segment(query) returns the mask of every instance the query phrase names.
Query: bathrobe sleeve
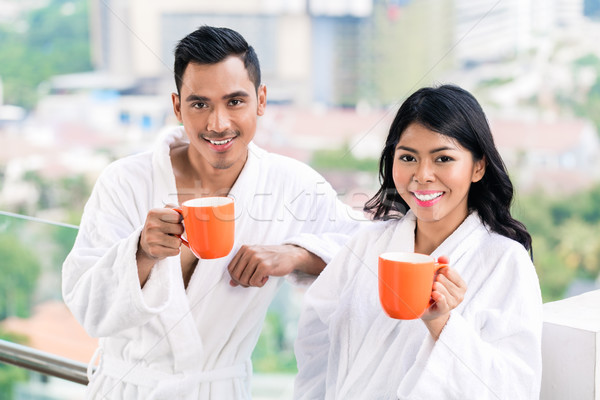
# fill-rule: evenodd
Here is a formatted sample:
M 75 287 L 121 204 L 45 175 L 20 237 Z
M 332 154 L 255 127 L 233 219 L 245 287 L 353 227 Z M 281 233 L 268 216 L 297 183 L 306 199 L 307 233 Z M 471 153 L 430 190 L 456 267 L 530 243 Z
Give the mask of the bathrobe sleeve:
M 166 270 L 160 262 L 155 266 L 142 291 L 137 272 L 136 254 L 139 238 L 149 206 L 150 179 L 145 163 L 131 159 L 118 161 L 107 168 L 99 178 L 84 210 L 78 235 L 73 248 L 63 265 L 62 280 L 63 299 L 76 318 L 92 337 L 112 336 L 121 333 L 129 328 L 141 326 L 165 307 L 169 296 Z
M 538 279 L 527 253 L 520 245 L 515 243 L 509 248 L 482 248 L 480 252 L 492 263 L 497 259 L 496 265 L 488 276 L 482 280 L 482 284 L 467 289 L 475 292 L 468 300 L 464 309 L 457 308 L 453 311 L 437 342 L 428 335 L 420 349 L 415 363 L 400 383 L 397 394 L 399 399 L 423 399 L 427 398 L 462 399 L 538 399 L 541 379 L 541 347 L 542 305 Z
M 298 373 L 295 379 L 294 398 L 310 400 L 317 399 L 325 399 L 328 390 L 327 375 L 329 359 L 336 363 L 344 354 L 332 354 L 329 333 L 329 326 L 332 317 L 337 310 L 345 289 L 350 287 L 349 281 L 356 277 L 356 269 L 362 264 L 358 255 L 365 251 L 361 248 L 366 244 L 365 236 L 380 234 L 369 227 L 351 239 L 341 249 L 323 271 L 319 277 L 307 291 L 304 300 L 295 347 L 295 352 L 297 360 Z
M 340 201 L 337 193 L 327 181 L 318 173 L 306 165 L 293 161 L 293 170 L 287 171 L 287 177 L 298 177 L 298 186 L 290 190 L 291 197 L 286 200 L 286 212 L 291 212 L 297 221 L 302 224 L 300 232 L 286 239 L 284 243 L 300 246 L 321 258 L 327 265 L 349 239 L 369 222 L 361 211 L 356 210 Z M 303 277 L 308 275 L 296 272 L 287 277 L 294 283 L 304 283 Z M 311 275 L 308 280 L 312 281 L 316 278 Z

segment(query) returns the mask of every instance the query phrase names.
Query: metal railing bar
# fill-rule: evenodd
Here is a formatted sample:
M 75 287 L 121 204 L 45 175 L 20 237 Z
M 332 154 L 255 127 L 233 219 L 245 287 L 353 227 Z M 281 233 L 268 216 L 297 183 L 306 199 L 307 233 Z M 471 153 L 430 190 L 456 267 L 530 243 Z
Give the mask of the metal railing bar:
M 56 226 L 79 230 L 79 226 L 60 222 L 53 221 L 36 217 L 0 210 L 0 215 L 6 216 L 14 218 L 19 219 L 35 222 Z
M 0 339 L 0 362 L 2 362 L 38 372 L 42 374 L 56 377 L 84 385 L 88 385 L 87 370 L 87 365 L 83 363 L 21 345 Z

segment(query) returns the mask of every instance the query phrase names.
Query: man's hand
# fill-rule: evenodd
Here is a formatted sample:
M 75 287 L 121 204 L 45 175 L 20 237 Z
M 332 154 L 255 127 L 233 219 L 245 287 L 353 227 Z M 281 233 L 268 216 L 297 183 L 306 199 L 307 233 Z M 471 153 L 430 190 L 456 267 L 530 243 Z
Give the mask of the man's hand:
M 266 245 L 264 246 L 242 246 L 229 264 L 228 269 L 231 276 L 230 285 L 235 286 L 251 287 L 250 286 L 260 287 L 264 286 L 270 276 L 285 276 L 295 270 L 303 271 L 315 275 L 321 272 L 325 264 L 319 257 L 309 252 L 303 248 L 293 245 Z
M 181 239 L 173 235 L 181 235 L 184 230 L 181 220 L 181 215 L 170 208 L 157 208 L 149 210 L 140 238 L 136 255 L 140 284 L 143 286 L 149 275 L 152 268 L 156 262 L 170 256 L 174 256 L 180 253 Z

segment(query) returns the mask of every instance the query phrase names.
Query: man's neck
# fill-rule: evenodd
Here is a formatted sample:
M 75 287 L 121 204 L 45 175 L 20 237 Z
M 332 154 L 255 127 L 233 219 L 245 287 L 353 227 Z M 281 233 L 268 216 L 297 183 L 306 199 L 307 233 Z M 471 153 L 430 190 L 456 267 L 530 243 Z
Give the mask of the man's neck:
M 171 161 L 175 177 L 178 195 L 180 204 L 185 201 L 193 198 L 211 196 L 226 196 L 230 191 L 242 170 L 247 159 L 241 160 L 228 168 L 222 169 L 215 168 L 201 160 L 196 160 L 190 159 L 188 151 L 188 146 L 171 149 Z

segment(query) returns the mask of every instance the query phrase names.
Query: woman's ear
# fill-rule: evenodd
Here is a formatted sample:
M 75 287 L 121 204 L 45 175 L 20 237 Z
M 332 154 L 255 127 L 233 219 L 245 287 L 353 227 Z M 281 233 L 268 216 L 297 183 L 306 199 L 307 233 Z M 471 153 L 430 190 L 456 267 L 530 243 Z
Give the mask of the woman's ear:
M 472 183 L 477 182 L 481 180 L 485 174 L 486 167 L 487 163 L 487 160 L 485 156 L 483 156 L 482 159 L 475 161 L 473 170 L 472 179 Z

